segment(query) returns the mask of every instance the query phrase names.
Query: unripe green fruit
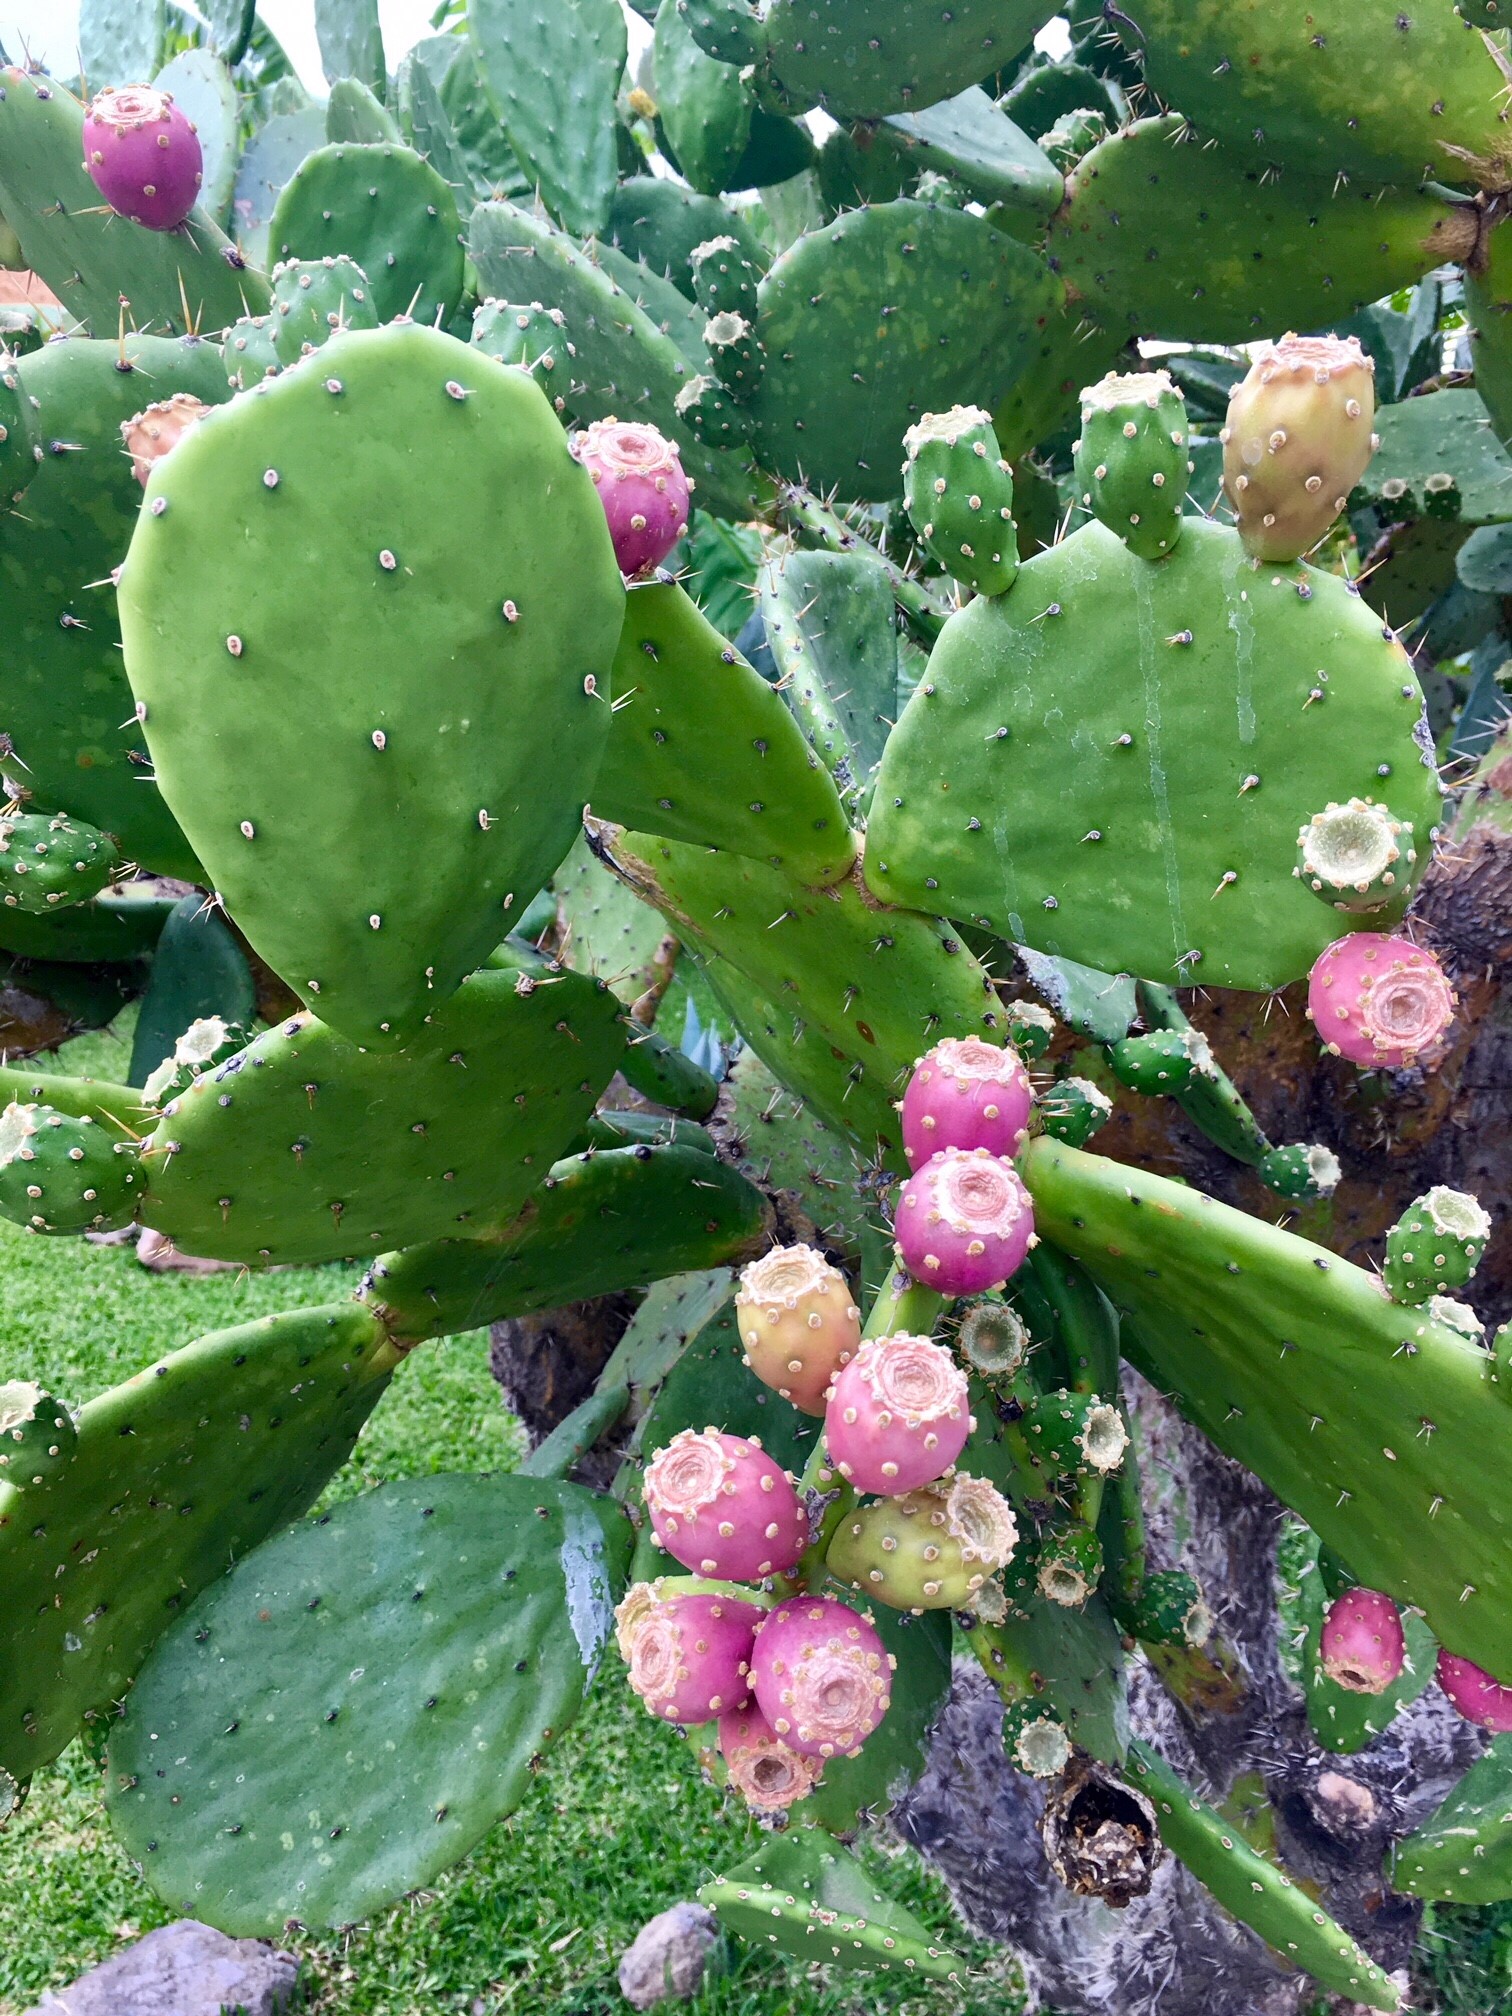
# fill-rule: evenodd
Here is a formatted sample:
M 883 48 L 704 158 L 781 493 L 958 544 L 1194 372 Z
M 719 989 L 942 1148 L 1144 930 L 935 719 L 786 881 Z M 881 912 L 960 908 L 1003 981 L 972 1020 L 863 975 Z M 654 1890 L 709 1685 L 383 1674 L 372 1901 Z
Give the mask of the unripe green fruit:
M 1184 402 L 1166 372 L 1109 374 L 1081 394 L 1081 433 L 1074 450 L 1076 492 L 1082 504 L 1141 558 L 1157 561 L 1171 551 L 1180 535 L 1182 509 L 1192 464 L 1188 457 L 1188 422 Z
M 68 1467 L 76 1454 L 77 1430 L 72 1416 L 66 1406 L 33 1382 L 16 1382 L 0 1385 L 0 1481 L 22 1490 L 46 1484 Z
M 134 1143 L 116 1140 L 105 1126 L 89 1118 L 65 1115 L 46 1105 L 10 1103 L 0 1115 L 0 1214 L 35 1232 L 61 1233 L 114 1229 L 133 1222 L 142 1185 Z
M 60 814 L 20 813 L 0 819 L 0 898 L 6 907 L 37 915 L 85 901 L 107 885 L 122 863 L 115 840 L 98 829 Z
M 1050 1010 L 1041 1003 L 1019 999 L 1004 1005 L 1008 1042 L 1027 1063 L 1036 1060 L 1047 1052 L 1055 1035 L 1056 1021 Z
M 363 269 L 346 254 L 314 260 L 286 260 L 274 267 L 271 321 L 274 348 L 281 363 L 287 367 L 321 346 L 340 330 L 377 328 L 379 320 Z
M 695 300 L 709 318 L 726 311 L 737 314 L 755 326 L 759 275 L 734 236 L 720 236 L 697 245 L 689 256 Z
M 1128 1635 L 1143 1643 L 1177 1647 L 1199 1648 L 1211 1634 L 1213 1622 L 1195 1578 L 1181 1570 L 1166 1570 L 1147 1575 L 1134 1602 L 1116 1609 L 1117 1620 Z
M 1082 1147 L 1111 1117 L 1114 1102 L 1095 1083 L 1081 1076 L 1070 1076 L 1056 1082 L 1035 1104 L 1044 1134 L 1071 1147 Z
M 1383 1277 L 1394 1301 L 1411 1305 L 1426 1304 L 1430 1298 L 1465 1285 L 1470 1280 L 1484 1252 L 1492 1228 L 1490 1217 L 1472 1195 L 1438 1184 L 1415 1200 L 1388 1234 Z
M 1057 1777 L 1070 1759 L 1071 1744 L 1065 1728 L 1048 1704 L 1032 1699 L 1011 1703 L 1005 1711 L 1003 1722 L 1004 1747 L 1010 1763 L 1027 1774 L 1039 1778 Z
M 736 401 L 748 401 L 759 387 L 765 369 L 765 352 L 754 331 L 752 324 L 745 316 L 733 311 L 721 311 L 706 322 L 703 334 L 716 377 Z
M 1081 1609 L 1095 1591 L 1103 1573 L 1104 1559 L 1101 1544 L 1095 1531 L 1087 1526 L 1075 1525 L 1045 1536 L 1040 1547 L 1037 1570 L 1037 1585 L 1041 1594 L 1050 1601 L 1066 1608 Z
M 1093 1395 L 1058 1389 L 1036 1397 L 1025 1410 L 1018 1427 L 1036 1462 L 1049 1475 L 1084 1473 L 1107 1475 L 1120 1469 L 1130 1437 L 1118 1407 Z
M 1258 1164 L 1256 1172 L 1263 1183 L 1277 1195 L 1295 1201 L 1313 1201 L 1332 1195 L 1342 1175 L 1338 1158 L 1330 1148 L 1316 1144 L 1290 1144 L 1269 1149 Z
M 1107 119 L 1103 113 L 1094 109 L 1076 109 L 1061 115 L 1039 139 L 1040 148 L 1063 174 L 1068 174 L 1080 159 L 1108 136 L 1109 128 Z
M 1017 1523 L 1008 1503 L 987 1480 L 960 1475 L 894 1498 L 875 1500 L 842 1521 L 829 1547 L 825 1566 L 834 1577 L 894 1608 L 915 1611 L 961 1608 L 1010 1558 L 1017 1540 Z
M 905 434 L 906 461 L 903 466 L 906 508 L 916 533 L 933 558 L 956 579 L 982 594 L 1001 595 L 1012 585 L 1018 566 L 1011 472 L 998 447 L 990 416 L 980 408 L 955 406 L 944 414 L 927 414 Z
M 1410 880 L 1410 869 L 1417 859 L 1411 822 L 1395 820 L 1386 807 L 1372 800 L 1353 797 L 1342 803 L 1330 802 L 1323 811 L 1315 814 L 1298 834 L 1299 859 L 1293 874 L 1335 909 L 1356 913 L 1375 911 L 1390 901 L 1402 876 Z
M 748 431 L 745 418 L 725 385 L 709 374 L 701 373 L 689 378 L 676 394 L 674 405 L 677 415 L 704 446 L 714 448 L 736 448 L 744 443 Z
M 1206 1038 L 1197 1030 L 1159 1030 L 1141 1035 L 1126 1037 L 1108 1047 L 1107 1058 L 1116 1076 L 1126 1087 L 1147 1096 L 1182 1093 L 1198 1075 L 1212 1069 L 1212 1053 Z

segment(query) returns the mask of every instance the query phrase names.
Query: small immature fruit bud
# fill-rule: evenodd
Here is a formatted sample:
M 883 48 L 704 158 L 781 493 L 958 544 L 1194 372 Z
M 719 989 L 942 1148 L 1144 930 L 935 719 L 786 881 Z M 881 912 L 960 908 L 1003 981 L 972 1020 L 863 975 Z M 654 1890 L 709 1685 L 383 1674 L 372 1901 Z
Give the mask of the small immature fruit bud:
M 1036 1579 L 1040 1593 L 1050 1601 L 1065 1608 L 1081 1609 L 1095 1590 L 1103 1572 L 1103 1551 L 1096 1532 L 1088 1526 L 1075 1525 L 1046 1536 L 1039 1550 Z
M 1389 1294 L 1399 1303 L 1417 1305 L 1466 1285 L 1473 1275 L 1492 1232 L 1491 1219 L 1473 1195 L 1437 1184 L 1413 1202 L 1387 1236 L 1387 1251 L 1383 1274 Z
M 761 1625 L 751 1658 L 751 1685 L 757 1703 L 775 1734 L 790 1748 L 815 1759 L 854 1754 L 882 1720 L 890 1704 L 892 1661 L 869 1618 L 833 1599 L 799 1595 L 773 1610 Z
M 678 417 L 705 447 L 728 448 L 742 445 L 748 433 L 748 422 L 726 387 L 716 378 L 700 372 L 689 378 L 674 397 L 674 408 Z
M 1029 1194 L 1012 1163 L 983 1149 L 966 1152 L 949 1148 L 915 1171 L 900 1193 L 894 1228 L 899 1254 L 913 1279 L 950 1297 L 968 1296 L 1002 1286 L 1016 1272 L 1034 1243 L 1033 1210 Z
M 1081 437 L 1075 448 L 1076 498 L 1138 556 L 1151 561 L 1162 559 L 1178 542 L 1190 469 L 1188 420 L 1183 399 L 1165 370 L 1130 374 L 1109 373 L 1081 394 Z
M 1382 1693 L 1400 1676 L 1405 1658 L 1405 1639 L 1399 1609 L 1388 1595 L 1358 1586 L 1339 1594 L 1330 1605 L 1321 1629 L 1319 1652 L 1321 1669 L 1326 1676 L 1349 1691 L 1374 1695 Z
M 1269 1149 L 1256 1167 L 1256 1173 L 1262 1182 L 1277 1195 L 1295 1201 L 1313 1201 L 1330 1196 L 1337 1187 L 1342 1173 L 1338 1157 L 1324 1144 L 1288 1144 Z
M 77 1427 L 67 1406 L 31 1382 L 14 1382 L 0 1385 L 0 1481 L 21 1490 L 40 1487 L 50 1482 L 73 1462 L 77 1447 Z
M 83 126 L 84 166 L 106 203 L 121 216 L 154 231 L 172 231 L 184 223 L 197 203 L 202 178 L 203 154 L 195 127 L 169 94 L 141 84 L 100 91 L 87 107 Z
M 1224 433 L 1224 482 L 1246 551 L 1263 561 L 1291 561 L 1306 553 L 1323 538 L 1365 470 L 1374 448 L 1374 363 L 1355 338 L 1288 336 L 1257 357 L 1244 380 L 1231 391 Z
M 1363 1067 L 1401 1069 L 1432 1061 L 1452 1022 L 1457 999 L 1435 956 L 1403 937 L 1358 931 L 1335 942 L 1320 955 L 1309 976 L 1308 1012 L 1328 1050 Z
M 971 1432 L 967 1378 L 948 1351 L 926 1338 L 900 1334 L 863 1341 L 854 1360 L 836 1375 L 827 1404 L 824 1435 L 830 1460 L 858 1490 L 886 1494 L 907 1492 L 941 1478 L 956 1460 Z
M 1499 1683 L 1481 1667 L 1441 1649 L 1437 1663 L 1437 1675 L 1440 1686 L 1460 1715 L 1470 1721 L 1498 1733 L 1512 1732 L 1512 1686 Z
M 905 433 L 905 503 L 916 534 L 938 564 L 966 586 L 986 595 L 1002 595 L 1012 584 L 1018 568 L 1016 529 L 1012 518 L 1013 482 L 1007 463 L 1003 460 L 989 414 L 981 408 L 956 406 L 943 414 L 926 414 Z
M 944 1039 L 916 1063 L 902 1100 L 902 1135 L 910 1167 L 915 1170 L 944 1148 L 985 1149 L 996 1156 L 1014 1156 L 1023 1144 L 1033 1100 L 1032 1086 L 1017 1053 L 970 1036 Z
M 122 867 L 120 851 L 110 834 L 62 814 L 22 812 L 0 817 L 0 905 L 38 916 L 90 899 L 111 881 Z
M 1056 1018 L 1042 1003 L 1017 998 L 1004 1004 L 1004 1013 L 1010 1046 L 1022 1057 L 1034 1062 L 1048 1051 L 1056 1030 Z
M 1024 1410 L 1019 1428 L 1036 1461 L 1051 1477 L 1075 1473 L 1109 1475 L 1121 1468 L 1130 1437 L 1118 1407 L 1091 1395 L 1062 1388 L 1035 1397 Z
M 1147 1574 L 1134 1601 L 1114 1608 L 1121 1628 L 1140 1643 L 1191 1648 L 1201 1647 L 1212 1633 L 1213 1622 L 1195 1578 L 1183 1570 L 1165 1570 Z
M 142 1188 L 135 1144 L 118 1142 L 113 1130 L 86 1117 L 63 1114 L 46 1105 L 13 1102 L 0 1113 L 0 1214 L 36 1232 L 67 1233 L 112 1229 L 133 1222 Z
M 754 1442 L 710 1428 L 701 1433 L 685 1428 L 659 1451 L 644 1471 L 644 1498 L 658 1540 L 678 1562 L 702 1575 L 745 1582 L 793 1568 L 809 1539 L 808 1520 L 789 1475 Z
M 719 1748 L 727 1766 L 730 1783 L 752 1807 L 762 1812 L 784 1811 L 809 1794 L 820 1772 L 816 1760 L 795 1750 L 780 1739 L 755 1701 L 747 1701 L 742 1707 L 725 1713 L 719 1721 Z
M 679 448 L 652 426 L 606 418 L 573 437 L 571 450 L 591 475 L 604 508 L 618 565 L 627 579 L 650 573 L 668 555 L 687 529 L 691 487 L 681 465 Z
M 622 1652 L 630 1665 L 629 1683 L 651 1712 L 668 1721 L 683 1724 L 700 1724 L 743 1704 L 750 1691 L 750 1662 L 756 1631 L 765 1614 L 760 1607 L 720 1595 L 688 1594 L 663 1597 L 661 1583 L 634 1585 L 616 1610 Z
M 844 1276 L 811 1247 L 800 1244 L 771 1251 L 742 1270 L 736 1296 L 737 1323 L 748 1366 L 759 1379 L 808 1415 L 823 1416 L 826 1393 L 837 1372 L 851 1361 L 861 1342 L 860 1314 Z
M 1007 1564 L 1017 1541 L 1017 1525 L 1011 1507 L 989 1481 L 960 1474 L 901 1496 L 878 1499 L 843 1519 L 831 1542 L 825 1562 L 830 1573 L 868 1596 L 902 1610 L 957 1609 L 967 1605 L 989 1576 Z
M 184 435 L 212 409 L 191 394 L 178 393 L 163 401 L 153 403 L 131 419 L 121 423 L 121 433 L 126 450 L 131 455 L 133 475 L 144 488 L 153 465 L 167 455 Z
M 735 237 L 726 235 L 713 238 L 694 247 L 689 256 L 694 298 L 709 318 L 724 312 L 737 314 L 754 327 L 757 313 L 759 276 Z
M 1330 802 L 1323 811 L 1315 814 L 1299 833 L 1296 875 L 1313 892 L 1339 910 L 1368 913 L 1388 903 L 1416 861 L 1411 822 L 1394 820 L 1387 809 L 1374 801 L 1355 797 L 1341 803 Z
M 1038 1098 L 1036 1107 L 1044 1134 L 1071 1147 L 1082 1147 L 1111 1117 L 1114 1103 L 1105 1092 L 1091 1080 L 1080 1076 L 1069 1076 L 1058 1080 Z
M 1146 1096 L 1174 1095 L 1186 1090 L 1196 1076 L 1213 1071 L 1212 1051 L 1206 1038 L 1196 1029 L 1152 1031 L 1146 1034 L 1125 1037 L 1108 1047 L 1107 1058 L 1116 1076 L 1127 1087 Z

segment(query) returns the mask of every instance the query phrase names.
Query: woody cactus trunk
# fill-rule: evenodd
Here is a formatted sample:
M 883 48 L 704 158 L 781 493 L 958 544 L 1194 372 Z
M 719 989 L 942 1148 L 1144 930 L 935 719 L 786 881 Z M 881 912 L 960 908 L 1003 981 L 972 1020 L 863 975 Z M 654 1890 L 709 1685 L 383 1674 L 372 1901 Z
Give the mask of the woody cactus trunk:
M 732 1934 L 799 1961 L 948 1984 L 969 1971 L 850 1852 L 885 1816 L 950 1875 L 971 1925 L 1015 1945 L 1061 2009 L 1198 2010 L 1223 1969 L 1230 2007 L 1405 2006 L 1423 1905 L 1512 1898 L 1512 1367 L 1507 964 L 1512 947 L 1512 296 L 1505 286 L 1511 60 L 1494 7 L 1107 5 L 1030 0 L 660 0 L 633 71 L 619 0 L 455 0 L 391 74 L 373 0 L 315 7 L 330 98 L 312 99 L 254 7 L 151 10 L 84 0 L 81 79 L 12 64 L 0 77 L 0 208 L 35 282 L 0 358 L 1 1212 L 36 1237 L 147 1229 L 185 1252 L 257 1267 L 359 1259 L 354 1294 L 165 1350 L 107 1394 L 0 1387 L 0 1812 L 76 1739 L 97 1759 L 109 1821 L 160 1898 L 237 1936 L 349 1927 L 437 1878 L 518 1805 L 605 1661 L 767 1833 L 702 1892 Z M 415 1352 L 481 1324 L 538 1444 L 519 1475 L 438 1477 L 305 1516 Z M 36 1057 L 139 1000 L 129 1084 L 65 1076 Z

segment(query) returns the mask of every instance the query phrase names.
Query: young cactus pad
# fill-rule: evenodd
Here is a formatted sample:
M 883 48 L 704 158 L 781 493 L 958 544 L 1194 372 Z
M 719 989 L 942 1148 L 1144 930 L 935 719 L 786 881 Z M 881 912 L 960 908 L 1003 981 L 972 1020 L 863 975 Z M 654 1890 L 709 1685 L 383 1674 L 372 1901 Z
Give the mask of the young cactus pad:
M 528 378 L 433 330 L 403 325 L 346 334 L 187 437 L 151 478 L 119 593 L 127 666 L 159 782 L 234 917 L 300 998 L 357 1042 L 407 1037 L 487 953 L 568 847 L 609 728 L 607 692 L 624 599 L 601 508 L 547 401 Z

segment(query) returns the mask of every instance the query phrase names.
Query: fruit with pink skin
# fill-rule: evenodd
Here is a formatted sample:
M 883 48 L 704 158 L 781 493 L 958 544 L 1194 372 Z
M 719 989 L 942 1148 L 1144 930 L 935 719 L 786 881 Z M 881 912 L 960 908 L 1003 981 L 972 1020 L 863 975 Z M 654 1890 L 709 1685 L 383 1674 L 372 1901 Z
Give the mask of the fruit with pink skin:
M 1320 1632 L 1320 1664 L 1325 1676 L 1350 1691 L 1373 1695 L 1381 1694 L 1400 1676 L 1405 1658 L 1405 1639 L 1399 1609 L 1387 1594 L 1357 1586 L 1342 1592 L 1330 1605 Z
M 83 128 L 85 168 L 108 205 L 119 214 L 153 231 L 168 232 L 183 224 L 198 200 L 202 177 L 203 155 L 196 128 L 168 94 L 142 84 L 102 90 L 88 105 Z
M 1436 957 L 1404 937 L 1357 931 L 1329 946 L 1314 964 L 1309 979 L 1308 1012 L 1328 1050 L 1364 1067 L 1405 1068 L 1431 1057 L 1451 1024 L 1457 999 Z
M 902 1135 L 910 1168 L 916 1170 L 934 1154 L 947 1149 L 984 1149 L 996 1156 L 1013 1157 L 1023 1143 L 1034 1096 L 1029 1077 L 1015 1050 L 996 1046 L 974 1035 L 961 1039 L 944 1039 L 917 1062 L 902 1101 Z
M 590 473 L 606 513 L 616 558 L 623 575 L 630 579 L 651 572 L 668 554 L 687 530 L 691 484 L 681 465 L 679 447 L 648 424 L 619 422 L 611 417 L 593 424 L 573 438 L 572 452 Z
M 889 1706 L 893 1661 L 868 1618 L 834 1599 L 800 1595 L 779 1606 L 762 1622 L 751 1659 L 751 1685 L 757 1704 L 777 1735 L 791 1749 L 815 1759 L 854 1754 L 881 1722 Z
M 167 455 L 177 444 L 211 409 L 192 394 L 178 393 L 163 401 L 154 402 L 120 426 L 126 452 L 131 455 L 133 476 L 144 488 L 155 463 Z
M 836 1376 L 826 1410 L 824 1435 L 829 1458 L 843 1476 L 859 1490 L 894 1497 L 938 1480 L 955 1462 L 972 1431 L 967 1376 L 949 1351 L 928 1339 L 906 1334 L 864 1340 L 854 1360 Z
M 801 1754 L 780 1739 L 754 1700 L 744 1705 L 721 1716 L 718 1727 L 719 1748 L 727 1766 L 729 1781 L 750 1805 L 768 1811 L 785 1810 L 807 1795 L 816 1781 L 820 1767 L 813 1758 Z
M 844 1275 L 807 1244 L 776 1248 L 741 1270 L 736 1296 L 736 1317 L 746 1365 L 761 1381 L 808 1415 L 823 1416 L 824 1396 L 836 1372 L 851 1360 L 860 1344 L 860 1315 Z
M 654 1456 L 643 1477 L 645 1503 L 659 1542 L 683 1565 L 704 1575 L 736 1581 L 749 1581 L 793 1568 L 809 1541 L 809 1521 L 788 1473 L 761 1449 L 760 1443 L 710 1428 L 700 1432 L 684 1428 Z
M 1437 1676 L 1441 1688 L 1462 1717 L 1497 1733 L 1512 1732 L 1512 1686 L 1500 1684 L 1483 1669 L 1469 1661 L 1441 1649 L 1437 1660 Z
M 616 1610 L 621 1651 L 629 1662 L 629 1683 L 651 1712 L 672 1723 L 699 1725 L 741 1704 L 750 1692 L 750 1663 L 755 1635 L 764 1613 L 758 1606 L 717 1594 L 661 1595 L 662 1583 L 635 1584 Z
M 909 1273 L 918 1282 L 952 1298 L 975 1295 L 1002 1286 L 1016 1271 L 1035 1242 L 1032 1200 L 1011 1162 L 984 1149 L 965 1151 L 949 1147 L 915 1170 L 900 1194 L 894 1229 L 898 1252 Z

